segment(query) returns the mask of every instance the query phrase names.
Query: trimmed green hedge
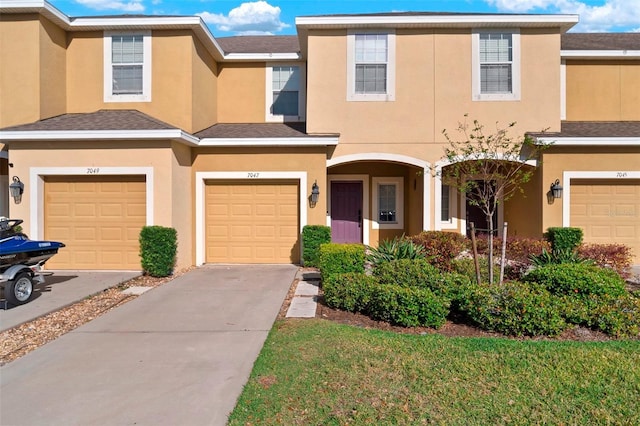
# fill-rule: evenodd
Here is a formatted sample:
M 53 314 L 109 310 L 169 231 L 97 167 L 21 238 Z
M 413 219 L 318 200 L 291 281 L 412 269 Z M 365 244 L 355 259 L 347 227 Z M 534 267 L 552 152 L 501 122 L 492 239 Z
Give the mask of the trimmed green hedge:
M 331 242 L 331 228 L 323 225 L 307 225 L 303 227 L 302 235 L 303 249 L 303 258 L 304 266 L 317 267 L 319 264 L 319 251 L 320 245 Z
M 529 284 L 512 281 L 501 285 L 490 285 L 476 286 L 469 292 L 463 305 L 463 309 L 467 315 L 475 324 L 484 329 L 517 336 L 527 335 L 532 336 L 544 335 L 551 336 L 557 335 L 569 327 L 562 314 L 562 307 L 559 299 L 555 297 L 543 288 L 532 288 Z
M 553 294 L 558 295 L 581 296 L 596 295 L 623 296 L 626 292 L 625 287 L 625 283 L 617 273 L 611 269 L 601 268 L 595 265 L 574 263 L 567 264 L 551 264 L 537 268 L 529 272 L 523 277 L 523 281 L 537 283 L 545 288 Z
M 408 327 L 421 326 L 439 328 L 445 323 L 449 310 L 450 303 L 448 299 L 437 295 L 427 288 L 405 287 L 398 285 L 381 283 L 377 277 L 365 275 L 364 273 L 347 273 L 335 275 L 323 282 L 323 288 L 325 303 L 330 307 L 351 312 L 358 312 L 369 316 L 373 319 L 390 322 L 392 324 Z
M 176 262 L 177 246 L 177 232 L 174 228 L 170 228 L 159 226 L 144 226 L 141 231 L 139 236 L 141 265 L 144 272 L 149 275 L 155 277 L 163 277 L 171 275 Z
M 328 280 L 334 275 L 351 272 L 361 273 L 364 272 L 365 252 L 365 246 L 360 244 L 344 244 L 328 243 L 320 245 L 319 258 L 319 262 L 318 266 L 320 270 L 323 280 Z
M 567 251 L 571 252 L 575 251 L 582 242 L 583 236 L 583 232 L 581 228 L 565 227 L 549 227 L 544 236 L 550 242 L 553 252 L 562 252 Z

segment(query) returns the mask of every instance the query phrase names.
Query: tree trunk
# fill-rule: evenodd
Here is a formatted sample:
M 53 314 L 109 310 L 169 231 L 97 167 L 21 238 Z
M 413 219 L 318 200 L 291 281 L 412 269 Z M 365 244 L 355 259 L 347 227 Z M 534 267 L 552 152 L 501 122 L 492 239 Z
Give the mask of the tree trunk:
M 489 242 L 488 240 L 489 247 L 488 264 L 489 280 L 490 284 L 494 284 L 494 278 L 493 255 L 493 236 L 494 230 L 493 223 L 493 219 L 492 215 L 487 215 L 487 219 L 489 227 Z

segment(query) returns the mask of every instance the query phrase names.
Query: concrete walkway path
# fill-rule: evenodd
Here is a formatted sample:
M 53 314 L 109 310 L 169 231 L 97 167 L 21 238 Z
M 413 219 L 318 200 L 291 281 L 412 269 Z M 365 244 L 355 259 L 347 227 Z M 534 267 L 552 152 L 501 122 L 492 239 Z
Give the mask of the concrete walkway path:
M 295 265 L 241 266 L 216 265 L 199 268 L 145 294 L 15 361 L 0 368 L 0 425 L 224 425 L 239 396 L 298 269 Z

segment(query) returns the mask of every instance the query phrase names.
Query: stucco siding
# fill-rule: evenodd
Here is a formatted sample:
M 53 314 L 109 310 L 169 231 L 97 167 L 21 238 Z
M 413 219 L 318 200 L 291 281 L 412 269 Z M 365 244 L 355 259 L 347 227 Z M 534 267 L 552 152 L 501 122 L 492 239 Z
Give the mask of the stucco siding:
M 0 29 L 0 127 L 37 121 L 40 117 L 40 82 L 39 21 L 38 15 L 2 15 Z
M 217 95 L 218 80 L 217 71 L 217 64 L 213 58 L 199 40 L 192 36 L 193 41 L 192 54 L 192 85 L 191 89 L 192 93 L 192 131 L 196 132 L 208 127 L 217 122 Z
M 67 43 L 66 36 L 66 32 L 46 19 L 41 17 L 40 34 L 40 86 L 41 90 L 40 99 L 40 119 L 47 118 L 65 113 L 66 109 L 66 49 Z
M 640 120 L 640 61 L 577 61 L 567 61 L 566 67 L 567 91 L 566 98 L 567 120 L 576 121 L 621 121 Z
M 264 123 L 266 118 L 266 102 L 265 98 L 266 88 L 266 72 L 264 63 L 225 63 L 219 65 L 218 94 L 218 121 L 225 123 Z

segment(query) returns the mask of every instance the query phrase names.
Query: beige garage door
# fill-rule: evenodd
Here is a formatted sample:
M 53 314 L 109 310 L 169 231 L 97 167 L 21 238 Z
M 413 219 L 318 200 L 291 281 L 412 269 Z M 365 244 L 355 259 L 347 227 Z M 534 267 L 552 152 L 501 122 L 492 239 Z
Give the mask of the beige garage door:
M 144 176 L 110 176 L 96 177 L 74 176 L 46 177 L 44 186 L 45 202 L 44 216 L 45 226 L 45 239 L 60 241 L 67 245 L 46 264 L 50 269 L 140 269 L 139 246 L 138 238 L 141 228 L 146 224 L 146 193 Z
M 206 183 L 206 261 L 216 263 L 299 263 L 299 190 L 297 181 L 270 180 L 266 181 L 227 181 L 213 180 Z
M 636 180 L 573 180 L 571 184 L 570 221 L 571 226 L 583 228 L 585 242 L 608 244 L 612 243 L 624 244 L 632 248 L 636 263 L 640 262 L 640 181 Z

